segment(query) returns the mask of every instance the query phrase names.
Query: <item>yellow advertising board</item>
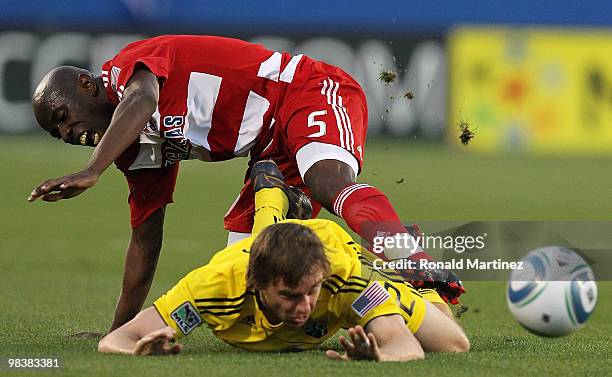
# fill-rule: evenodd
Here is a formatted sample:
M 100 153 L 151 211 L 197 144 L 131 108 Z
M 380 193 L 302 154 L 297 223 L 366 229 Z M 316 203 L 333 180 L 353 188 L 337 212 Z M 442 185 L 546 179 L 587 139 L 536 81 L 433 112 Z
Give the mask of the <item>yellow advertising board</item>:
M 459 145 L 457 124 L 462 120 L 470 123 L 477 133 L 467 149 L 481 151 L 520 150 L 547 153 L 612 153 L 612 30 L 473 27 L 461 27 L 453 31 L 449 38 L 450 80 L 450 127 L 449 138 Z

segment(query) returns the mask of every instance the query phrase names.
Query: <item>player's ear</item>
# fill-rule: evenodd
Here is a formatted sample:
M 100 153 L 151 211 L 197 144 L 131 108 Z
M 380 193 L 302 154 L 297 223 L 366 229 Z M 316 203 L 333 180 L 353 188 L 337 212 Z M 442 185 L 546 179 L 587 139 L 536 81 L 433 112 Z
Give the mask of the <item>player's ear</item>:
M 78 75 L 78 86 L 80 90 L 89 95 L 94 96 L 97 94 L 98 88 L 96 83 L 94 79 L 91 74 L 87 74 L 83 73 Z

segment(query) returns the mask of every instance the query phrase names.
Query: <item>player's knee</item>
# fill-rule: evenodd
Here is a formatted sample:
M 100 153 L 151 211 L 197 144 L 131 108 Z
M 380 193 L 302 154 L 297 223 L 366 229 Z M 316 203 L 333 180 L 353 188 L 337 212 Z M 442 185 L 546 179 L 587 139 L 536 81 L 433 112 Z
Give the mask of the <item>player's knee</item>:
M 355 174 L 352 168 L 346 163 L 334 159 L 318 161 L 304 174 L 304 181 L 311 191 L 312 197 L 328 209 L 332 208 L 335 197 L 340 191 L 348 185 L 355 182 Z

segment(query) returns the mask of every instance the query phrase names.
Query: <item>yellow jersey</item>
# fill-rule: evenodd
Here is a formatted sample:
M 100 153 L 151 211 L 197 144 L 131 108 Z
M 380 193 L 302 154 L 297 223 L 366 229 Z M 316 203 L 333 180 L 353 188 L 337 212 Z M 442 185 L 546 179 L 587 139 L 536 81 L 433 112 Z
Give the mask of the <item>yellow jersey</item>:
M 155 307 L 165 322 L 176 330 L 179 337 L 188 334 L 203 323 L 207 324 L 216 336 L 233 346 L 252 351 L 279 351 L 304 350 L 313 348 L 332 336 L 340 329 L 359 325 L 366 326 L 369 321 L 379 316 L 398 314 L 403 317 L 408 327 L 413 333 L 417 331 L 425 316 L 425 304 L 421 293 L 404 281 L 385 281 L 368 279 L 362 274 L 361 247 L 337 224 L 329 220 L 316 219 L 312 220 L 285 220 L 307 226 L 317 234 L 323 243 L 330 266 L 330 273 L 324 282 L 314 310 L 304 326 L 297 328 L 269 322 L 264 314 L 257 293 L 246 288 L 246 275 L 249 259 L 249 249 L 255 237 L 250 237 L 231 245 L 214 255 L 209 263 L 189 273 L 164 295 L 154 302 Z M 364 275 L 371 276 L 371 271 Z

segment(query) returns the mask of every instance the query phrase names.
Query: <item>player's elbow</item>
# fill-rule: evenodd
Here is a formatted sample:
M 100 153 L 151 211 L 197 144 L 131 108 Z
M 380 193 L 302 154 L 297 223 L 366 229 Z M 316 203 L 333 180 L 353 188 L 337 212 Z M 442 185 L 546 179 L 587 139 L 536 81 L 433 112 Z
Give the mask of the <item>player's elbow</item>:
M 425 358 L 425 352 L 421 349 L 417 349 L 419 350 L 415 350 L 409 354 L 406 360 L 406 361 L 421 360 Z
M 109 353 L 110 351 L 109 342 L 108 338 L 110 337 L 108 335 L 104 337 L 99 341 L 97 349 L 99 353 Z
M 468 338 L 465 336 L 464 336 L 459 347 L 459 351 L 457 352 L 468 352 L 470 351 L 471 345 Z
M 468 339 L 465 334 L 461 333 L 454 337 L 447 343 L 446 347 L 447 349 L 443 352 L 456 353 L 464 353 L 470 351 L 470 343 Z
M 401 362 L 421 360 L 425 358 L 425 353 L 422 348 L 419 347 L 418 349 L 414 349 L 400 354 L 392 352 L 391 354 L 385 355 L 384 354 L 380 361 L 386 361 Z

